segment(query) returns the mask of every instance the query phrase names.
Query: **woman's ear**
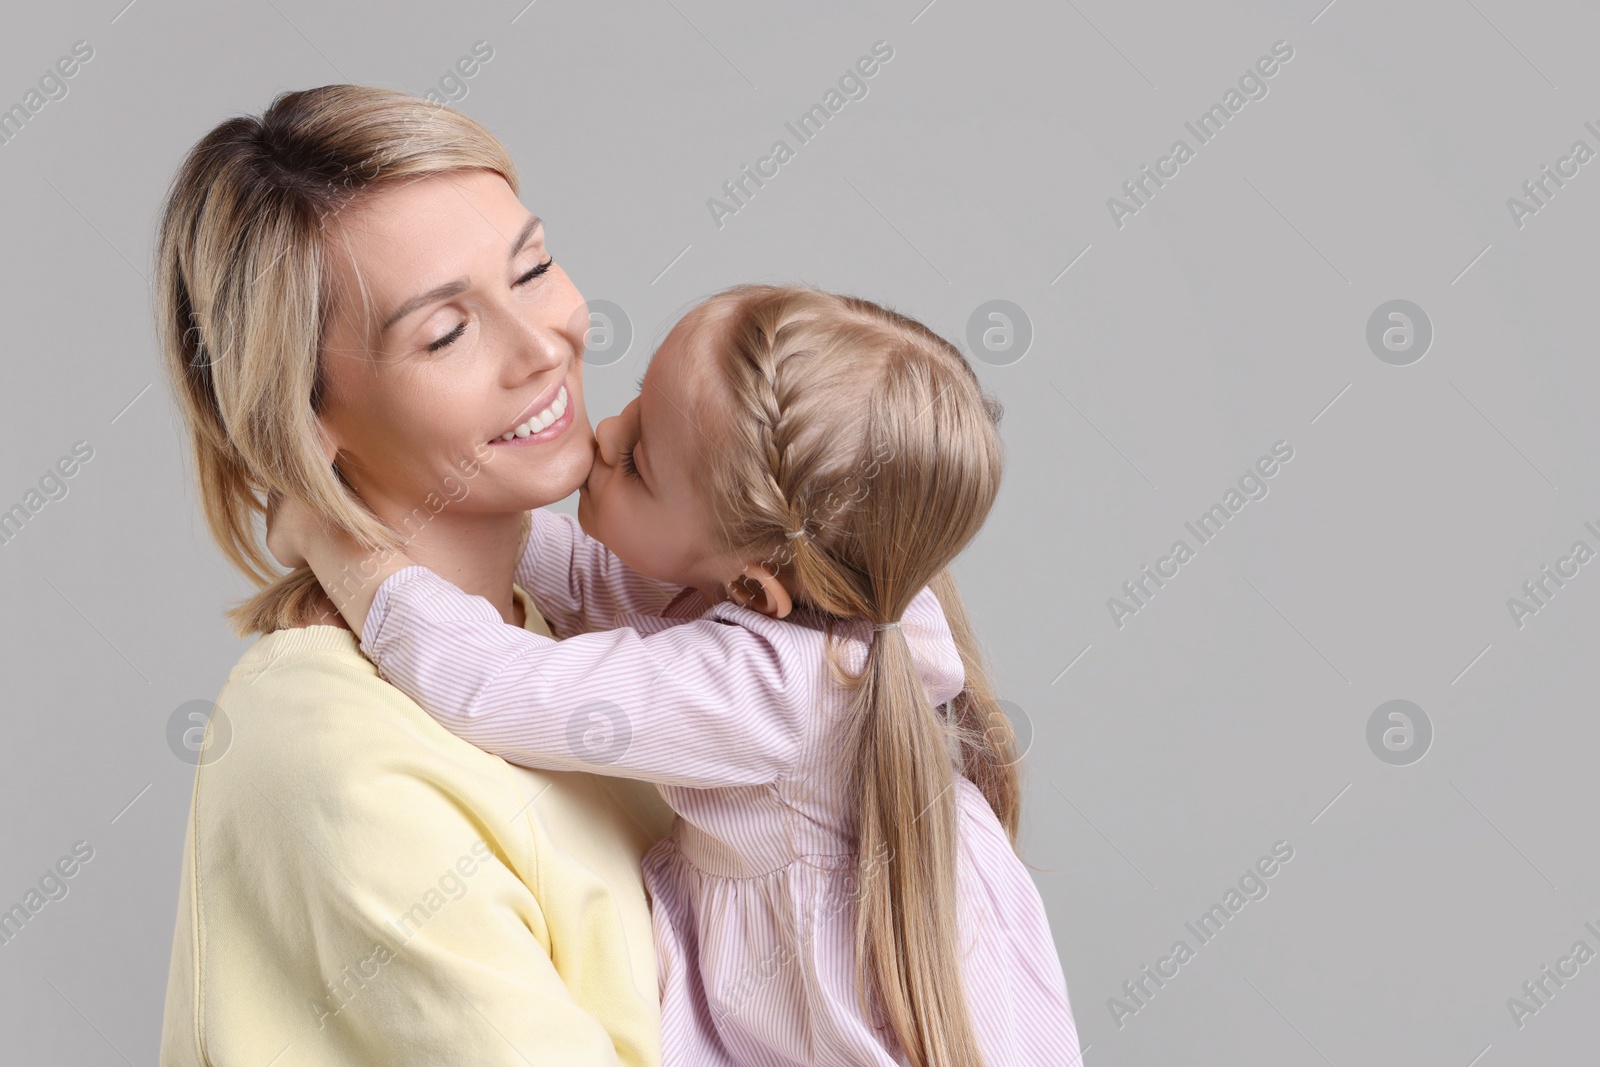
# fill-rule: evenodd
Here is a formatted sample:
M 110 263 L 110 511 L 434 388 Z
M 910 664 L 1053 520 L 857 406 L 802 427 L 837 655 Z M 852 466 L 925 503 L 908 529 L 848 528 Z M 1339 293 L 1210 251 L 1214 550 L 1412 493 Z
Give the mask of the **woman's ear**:
M 784 619 L 792 609 L 792 600 L 788 591 L 779 578 L 759 564 L 748 564 L 738 575 L 727 583 L 730 597 L 742 606 L 777 619 Z
M 328 463 L 332 465 L 336 462 L 340 449 L 338 441 L 332 430 L 328 427 L 321 416 L 314 416 L 314 422 L 320 450 Z

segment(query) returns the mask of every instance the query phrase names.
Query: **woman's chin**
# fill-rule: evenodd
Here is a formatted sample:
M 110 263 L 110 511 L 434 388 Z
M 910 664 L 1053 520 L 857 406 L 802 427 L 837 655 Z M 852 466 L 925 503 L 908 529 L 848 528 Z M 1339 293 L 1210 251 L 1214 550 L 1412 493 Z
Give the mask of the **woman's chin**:
M 510 449 L 496 454 L 485 467 L 495 472 L 499 483 L 508 488 L 517 487 L 517 497 L 531 501 L 527 508 L 540 507 L 565 499 L 582 488 L 593 463 L 593 435 L 570 434 L 561 448 L 532 449 L 525 453 Z
M 576 478 L 556 484 L 547 483 L 522 495 L 523 499 L 522 510 L 529 510 L 554 504 L 566 499 L 582 489 L 582 478 Z

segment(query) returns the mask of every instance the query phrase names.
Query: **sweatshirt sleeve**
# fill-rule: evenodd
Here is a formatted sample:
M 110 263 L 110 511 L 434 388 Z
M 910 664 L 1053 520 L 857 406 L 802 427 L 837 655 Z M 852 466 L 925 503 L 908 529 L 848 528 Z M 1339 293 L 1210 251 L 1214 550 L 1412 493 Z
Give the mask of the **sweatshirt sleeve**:
M 560 636 L 612 628 L 618 614 L 658 614 L 684 587 L 645 576 L 628 567 L 602 543 L 588 536 L 573 517 L 542 508 L 531 511 L 531 530 L 515 573 L 516 581 L 531 594 L 542 613 Z
M 360 645 L 385 678 L 413 698 L 452 733 L 511 762 L 543 769 L 584 771 L 694 788 L 763 784 L 782 778 L 799 758 L 815 688 L 811 657 L 780 649 L 779 631 L 762 632 L 727 618 L 748 610 L 726 603 L 703 618 L 671 625 L 649 635 L 626 628 L 577 635 L 558 642 L 510 625 L 481 597 L 471 596 L 426 569 L 415 565 L 395 573 L 378 588 Z

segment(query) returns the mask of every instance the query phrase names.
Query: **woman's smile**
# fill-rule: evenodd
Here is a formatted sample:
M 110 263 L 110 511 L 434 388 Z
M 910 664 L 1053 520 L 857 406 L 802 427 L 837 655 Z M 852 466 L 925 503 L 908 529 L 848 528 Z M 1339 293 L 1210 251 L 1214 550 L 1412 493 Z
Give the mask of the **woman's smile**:
M 566 382 L 562 381 L 535 401 L 517 417 L 517 423 L 488 442 L 492 446 L 518 446 L 536 444 L 560 437 L 574 422 L 575 407 L 570 401 Z

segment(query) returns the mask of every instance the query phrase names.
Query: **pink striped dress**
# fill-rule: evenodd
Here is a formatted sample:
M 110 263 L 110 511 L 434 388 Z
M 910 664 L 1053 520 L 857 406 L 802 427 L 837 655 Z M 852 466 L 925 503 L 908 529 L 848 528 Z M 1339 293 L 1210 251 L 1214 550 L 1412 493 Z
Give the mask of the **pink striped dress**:
M 652 781 L 681 818 L 645 859 L 643 877 L 651 898 L 662 1010 L 664 1062 L 671 1067 L 903 1064 L 891 1040 L 858 1007 L 854 951 L 855 886 L 842 691 L 829 680 L 821 622 L 800 611 L 778 621 L 726 601 L 707 608 L 698 592 L 665 585 L 631 571 L 568 517 L 539 509 L 517 575 L 561 642 L 506 624 L 492 607 L 421 567 L 406 568 L 378 589 L 360 646 L 386 677 L 462 738 L 515 763 L 537 768 L 585 771 Z M 958 907 L 965 990 L 988 1067 L 1081 1064 L 1064 978 L 1040 896 L 978 788 L 959 774 L 955 784 L 959 815 Z M 924 589 L 903 618 L 931 705 L 943 704 L 963 688 L 962 664 L 936 597 Z M 871 633 L 863 622 L 841 634 L 844 666 L 860 669 Z

